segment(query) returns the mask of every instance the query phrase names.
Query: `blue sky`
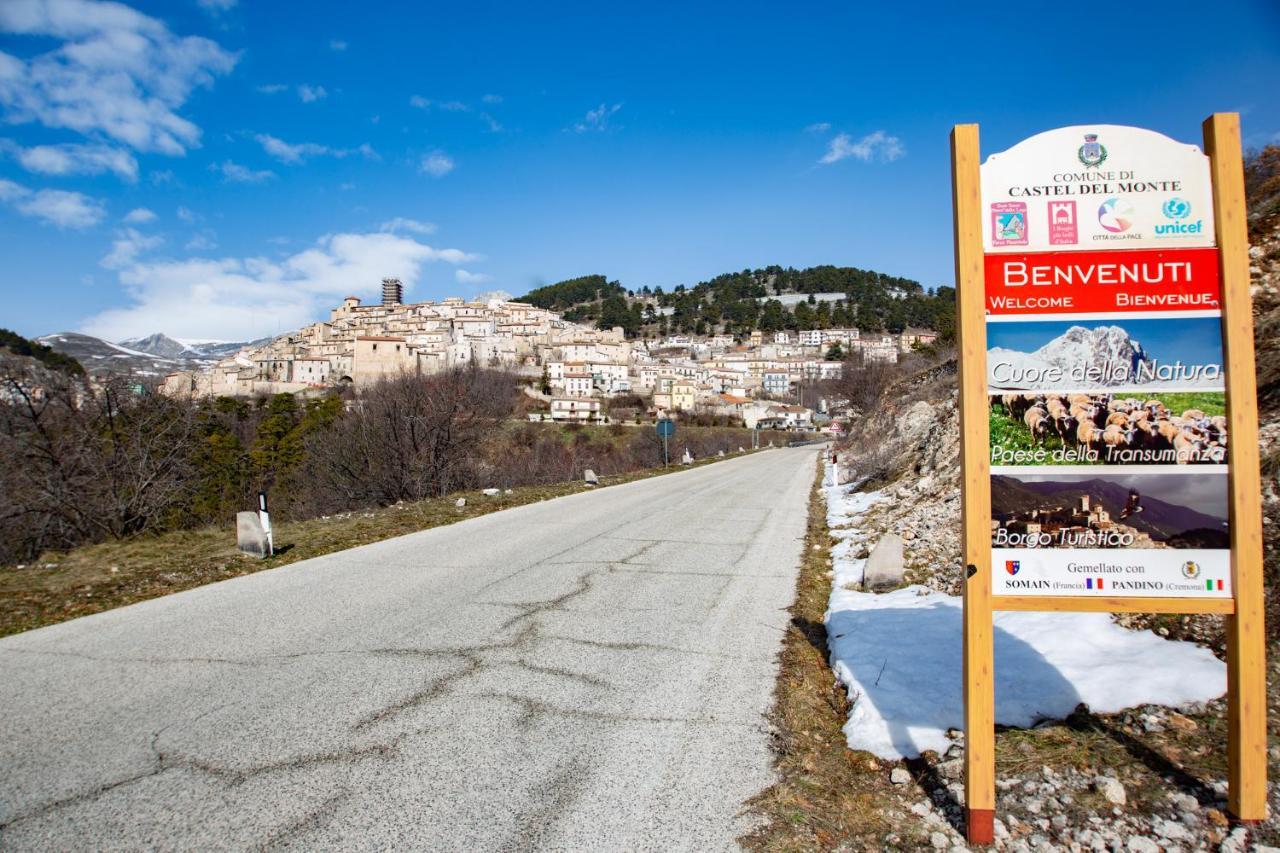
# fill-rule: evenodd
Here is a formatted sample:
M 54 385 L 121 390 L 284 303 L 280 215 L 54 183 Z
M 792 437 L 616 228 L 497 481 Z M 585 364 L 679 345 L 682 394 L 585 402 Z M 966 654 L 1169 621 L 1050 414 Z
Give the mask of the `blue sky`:
M 1216 317 L 1088 320 L 1083 321 L 1011 322 L 989 323 L 987 327 L 988 347 L 1031 353 L 1075 326 L 1092 329 L 1104 326 L 1120 326 L 1139 344 L 1150 357 L 1162 363 L 1180 360 L 1187 365 L 1209 364 L 1222 365 L 1221 320 Z
M 1132 123 L 1198 142 L 1200 121 L 1214 110 L 1238 110 L 1252 145 L 1280 138 L 1280 10 L 1274 2 L 1116 4 L 1087 13 L 1063 4 L 762 4 L 534 4 L 351 4 L 316 0 L 306 6 L 250 0 L 172 0 L 124 5 L 77 0 L 3 0 L 0 13 L 0 288 L 7 300 L 0 324 L 30 335 L 77 328 L 116 339 L 160 330 L 184 338 L 240 339 L 276 333 L 320 317 L 347 292 L 371 298 L 383 274 L 403 277 L 413 300 L 503 290 L 518 295 L 539 284 L 598 271 L 631 287 L 688 284 L 725 271 L 769 264 L 846 264 L 914 278 L 929 286 L 952 283 L 947 133 L 954 122 L 978 121 L 987 154 L 1043 129 L 1075 123 Z

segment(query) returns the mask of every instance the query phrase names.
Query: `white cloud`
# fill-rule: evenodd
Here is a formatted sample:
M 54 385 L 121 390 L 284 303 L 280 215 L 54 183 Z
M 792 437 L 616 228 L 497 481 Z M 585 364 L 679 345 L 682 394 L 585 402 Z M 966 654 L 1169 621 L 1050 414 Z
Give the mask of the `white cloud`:
M 257 92 L 264 94 L 277 94 L 289 90 L 289 85 L 276 83 L 274 84 L 263 84 L 255 87 Z
M 176 215 L 179 220 L 188 223 L 192 223 L 196 221 L 198 217 L 192 210 L 184 206 L 179 206 L 176 210 Z
M 502 96 L 495 94 L 485 94 L 481 99 L 483 103 L 490 104 L 499 104 L 503 102 Z
M 440 101 L 435 101 L 416 94 L 409 97 L 409 104 L 416 108 L 425 110 L 433 108 L 448 112 L 470 112 L 472 107 L 466 103 L 458 100 Z
M 237 5 L 238 0 L 197 0 L 197 4 L 206 11 L 211 13 L 216 14 L 228 11 Z
M 302 84 L 297 87 L 297 94 L 301 101 L 305 103 L 309 103 L 317 101 L 327 97 L 327 92 L 324 87 L 319 85 L 313 86 L 306 84 Z
M 190 252 L 199 251 L 210 251 L 217 248 L 216 233 L 211 229 L 206 228 L 191 237 L 184 246 L 184 249 Z
M 819 162 L 823 164 L 831 164 L 850 157 L 866 162 L 876 161 L 885 162 L 892 162 L 905 155 L 905 149 L 897 137 L 887 135 L 884 131 L 878 130 L 854 142 L 848 133 L 840 133 L 830 141 L 827 152 L 823 155 Z
M 221 172 L 225 181 L 235 183 L 261 183 L 277 176 L 269 170 L 252 170 L 240 164 L 228 160 L 218 164 L 214 164 L 209 168 Z
M 806 126 L 805 131 L 809 133 L 825 133 L 831 129 L 831 124 L 828 122 L 819 122 Z
M 421 160 L 419 166 L 419 171 L 424 174 L 428 174 L 434 177 L 441 177 L 449 173 L 456 167 L 452 158 L 442 152 L 437 151 L 424 156 Z
M 602 103 L 599 107 L 588 111 L 582 120 L 576 122 L 573 126 L 574 131 L 578 133 L 597 131 L 601 132 L 610 130 L 609 119 L 623 107 L 621 103 L 607 105 Z
M 496 133 L 503 131 L 503 126 L 487 112 L 483 112 L 479 114 L 480 119 L 487 125 L 489 131 Z
M 336 52 L 343 52 L 348 49 L 349 45 L 345 40 L 335 39 L 331 39 L 329 43 L 330 49 Z
M 323 237 L 311 247 L 279 260 L 266 257 L 137 261 L 117 273 L 132 303 L 100 313 L 83 322 L 84 331 L 113 341 L 138 336 L 160 328 L 177 337 L 235 340 L 250 339 L 311 323 L 349 293 L 375 295 L 383 277 L 399 277 L 410 290 L 417 284 L 427 263 L 463 264 L 477 256 L 455 249 L 437 249 L 410 238 L 388 233 L 344 233 Z
M 27 188 L 7 179 L 0 179 L 0 202 L 11 202 L 24 197 L 31 193 Z
M 396 217 L 380 224 L 379 231 L 392 233 L 405 231 L 423 235 L 433 234 L 438 227 L 433 223 L 402 217 Z
M 105 208 L 101 201 L 77 192 L 43 189 L 35 191 L 9 180 L 0 179 L 0 202 L 11 204 L 20 214 L 60 228 L 84 229 L 100 223 L 106 214 Z
M 289 144 L 278 138 L 265 134 L 258 134 L 254 137 L 262 146 L 265 152 L 281 162 L 299 164 L 307 157 L 321 155 L 330 153 L 331 149 L 323 145 L 312 143 Z
M 207 38 L 175 36 L 164 23 L 119 3 L 86 0 L 6 0 L 0 3 L 0 32 L 20 36 L 57 39 L 62 43 L 46 52 L 20 57 L 0 51 L 0 102 L 12 123 L 38 122 L 48 127 L 68 129 L 87 135 L 103 135 L 140 151 L 179 155 L 199 144 L 200 128 L 177 113 L 197 86 L 211 86 L 216 76 L 230 72 L 238 57 Z
M 151 209 L 139 207 L 128 212 L 123 219 L 124 223 L 135 224 L 145 224 L 153 221 L 158 217 Z
M 284 163 L 298 164 L 311 157 L 324 155 L 342 158 L 358 153 L 368 159 L 380 159 L 377 153 L 367 142 L 354 149 L 339 149 L 315 143 L 305 143 L 291 144 L 267 134 L 256 134 L 254 138 L 258 141 L 267 154 Z
M 145 235 L 132 228 L 126 228 L 117 232 L 117 239 L 113 241 L 111 249 L 108 254 L 101 259 L 100 264 L 104 267 L 110 269 L 119 269 L 134 263 L 138 256 L 162 244 L 164 239 L 159 236 L 151 236 Z
M 455 280 L 461 284 L 477 284 L 486 283 L 492 280 L 492 276 L 482 273 L 474 273 L 464 269 L 460 268 L 455 271 Z
M 52 145 L 40 145 L 24 148 L 6 140 L 0 140 L 0 149 L 10 152 L 22 167 L 29 172 L 59 176 L 78 174 L 94 175 L 110 172 L 131 183 L 136 182 L 138 175 L 138 165 L 136 159 L 127 151 L 102 144 L 82 144 L 68 143 Z

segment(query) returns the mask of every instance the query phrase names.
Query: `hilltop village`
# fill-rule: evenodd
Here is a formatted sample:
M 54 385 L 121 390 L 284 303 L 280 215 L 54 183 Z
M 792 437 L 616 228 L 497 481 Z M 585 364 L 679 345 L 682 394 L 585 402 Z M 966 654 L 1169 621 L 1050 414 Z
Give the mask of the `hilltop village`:
M 759 407 L 757 400 L 789 398 L 802 383 L 840 377 L 846 354 L 859 353 L 865 361 L 896 362 L 900 353 L 934 342 L 937 333 L 923 329 L 870 333 L 851 328 L 753 333 L 743 341 L 724 334 L 705 336 L 672 335 L 658 340 L 627 340 L 622 328 L 596 329 L 568 321 L 554 311 L 514 301 L 496 299 L 473 303 L 454 296 L 440 302 L 404 303 L 401 282 L 385 278 L 381 303 L 366 305 L 349 295 L 327 320 L 281 336 L 256 349 L 246 349 L 206 369 L 177 371 L 164 378 L 164 392 L 181 396 L 246 396 L 343 388 L 366 389 L 383 378 L 404 374 L 428 374 L 466 365 L 508 369 L 534 379 L 549 402 L 553 420 L 603 421 L 602 400 L 627 394 L 648 398 L 656 413 L 705 411 L 742 417 L 752 427 L 759 418 L 783 421 L 765 425 L 806 426 L 803 407 Z

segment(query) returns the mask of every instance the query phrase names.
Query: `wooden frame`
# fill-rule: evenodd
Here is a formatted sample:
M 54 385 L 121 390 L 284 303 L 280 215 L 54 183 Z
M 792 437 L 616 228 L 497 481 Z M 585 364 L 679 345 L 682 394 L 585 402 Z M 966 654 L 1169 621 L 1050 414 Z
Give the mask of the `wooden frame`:
M 1265 646 L 1262 578 L 1263 550 L 1260 497 L 1261 493 L 1253 320 L 1250 291 L 1246 207 L 1239 119 L 1236 113 L 1216 113 L 1203 122 L 1204 150 L 1210 159 L 1219 254 L 1228 427 L 1233 440 L 1228 444 L 1231 556 L 1231 574 L 1237 611 L 1227 618 L 1229 811 L 1241 821 L 1254 822 L 1265 819 L 1267 794 Z
M 957 335 L 961 445 L 963 552 L 966 573 L 963 602 L 963 651 L 966 811 L 967 838 L 972 844 L 993 842 L 995 797 L 994 754 L 994 663 L 991 576 L 989 428 L 986 358 L 986 332 L 980 174 L 980 153 L 978 125 L 956 125 L 951 136 L 957 301 Z
M 1209 613 L 1229 615 L 1235 612 L 1235 601 L 1230 598 L 1208 598 L 1100 597 L 1088 598 L 1076 596 L 1042 597 L 1034 596 L 992 596 L 993 610 L 998 611 L 1106 612 L 1113 613 L 1129 612 L 1154 613 L 1199 614 Z
M 1230 440 L 1228 447 L 1232 598 L 1047 597 L 992 595 L 990 522 L 991 512 L 983 226 L 978 125 L 955 125 L 951 135 L 960 409 L 964 580 L 963 627 L 966 831 L 970 844 L 992 843 L 995 801 L 993 611 L 1037 611 L 1215 613 L 1226 616 L 1229 738 L 1229 812 L 1246 824 L 1265 819 L 1267 806 L 1265 645 L 1262 576 L 1263 555 L 1255 364 L 1242 155 L 1238 115 L 1218 112 L 1204 122 L 1204 152 L 1209 156 L 1218 247 L 1225 378 Z

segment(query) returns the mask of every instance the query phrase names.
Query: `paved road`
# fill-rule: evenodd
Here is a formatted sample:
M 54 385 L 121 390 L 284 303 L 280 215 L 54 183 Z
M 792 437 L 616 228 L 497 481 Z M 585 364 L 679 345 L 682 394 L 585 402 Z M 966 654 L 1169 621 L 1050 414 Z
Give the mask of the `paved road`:
M 775 450 L 650 480 L 531 505 L 229 581 L 0 640 L 0 849 L 138 848 L 697 849 L 726 849 L 744 828 L 741 802 L 772 782 L 766 719 L 801 546 L 814 449 Z

